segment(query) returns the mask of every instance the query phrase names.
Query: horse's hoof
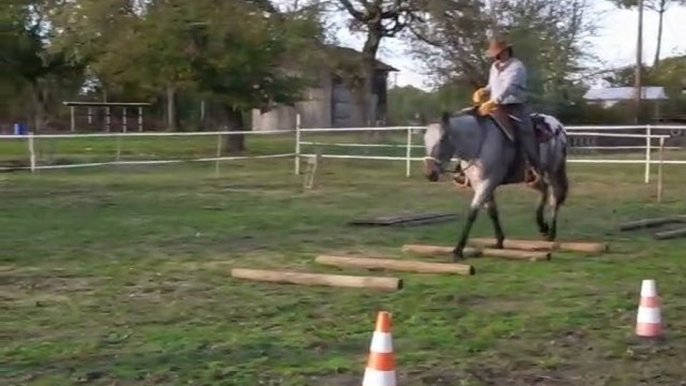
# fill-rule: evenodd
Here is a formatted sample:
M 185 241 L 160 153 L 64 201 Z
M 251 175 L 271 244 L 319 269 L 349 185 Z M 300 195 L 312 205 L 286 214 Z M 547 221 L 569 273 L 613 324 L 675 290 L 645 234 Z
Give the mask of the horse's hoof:
M 543 224 L 539 226 L 539 230 L 540 234 L 544 237 L 546 237 L 548 236 L 550 232 L 550 226 L 544 223 Z
M 496 249 L 504 249 L 504 241 L 500 240 L 502 241 L 497 241 L 494 247 Z
M 455 263 L 459 262 L 463 260 L 464 260 L 464 255 L 462 251 L 461 251 L 456 250 L 452 252 L 452 262 Z

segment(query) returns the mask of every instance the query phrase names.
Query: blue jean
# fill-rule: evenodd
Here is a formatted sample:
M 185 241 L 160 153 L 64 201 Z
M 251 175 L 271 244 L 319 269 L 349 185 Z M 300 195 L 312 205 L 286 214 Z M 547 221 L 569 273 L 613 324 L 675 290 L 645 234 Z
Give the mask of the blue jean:
M 517 128 L 515 135 L 517 136 L 530 163 L 533 168 L 540 173 L 541 169 L 540 166 L 539 147 L 535 136 L 533 124 L 528 106 L 524 104 L 505 104 L 501 106 L 510 114 L 514 116 L 522 122 L 516 122 L 515 124 Z

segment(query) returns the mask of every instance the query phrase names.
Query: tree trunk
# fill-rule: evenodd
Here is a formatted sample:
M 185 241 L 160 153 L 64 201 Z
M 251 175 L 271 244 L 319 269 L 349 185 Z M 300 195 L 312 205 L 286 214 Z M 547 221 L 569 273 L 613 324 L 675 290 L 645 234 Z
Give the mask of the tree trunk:
M 657 39 L 656 52 L 653 64 L 653 69 L 655 69 L 659 66 L 663 31 L 664 18 L 664 14 L 666 10 L 664 6 L 664 0 L 661 3 L 661 7 L 658 12 L 659 12 L 659 16 L 658 29 Z
M 637 46 L 636 57 L 635 80 L 634 88 L 635 96 L 635 123 L 639 124 L 641 120 L 641 110 L 642 88 L 642 54 L 643 42 L 642 38 L 643 32 L 643 17 L 644 11 L 643 0 L 638 0 L 638 25 Z
M 375 19 L 368 24 L 368 32 L 366 41 L 362 51 L 362 67 L 363 85 L 358 96 L 358 102 L 361 107 L 361 118 L 363 127 L 371 126 L 372 127 L 376 126 L 376 115 L 372 113 L 377 109 L 372 109 L 374 79 L 376 71 L 376 58 L 382 37 L 383 33 L 383 26 L 380 19 Z M 373 131 L 367 134 L 371 141 L 379 141 L 383 135 L 383 132 Z
M 380 22 L 373 21 L 368 27 L 368 35 L 362 53 L 362 69 L 364 82 L 362 87 L 360 100 L 362 104 L 361 112 L 362 114 L 363 126 L 375 126 L 376 117 L 372 113 L 370 106 L 372 101 L 374 78 L 376 67 L 376 58 L 382 36 L 382 26 Z
M 173 84 L 169 84 L 167 87 L 167 129 L 172 131 L 176 131 L 178 127 L 177 128 L 176 99 L 176 90 Z
M 224 125 L 228 131 L 245 131 L 245 126 L 244 128 L 242 111 L 232 106 L 225 106 L 223 115 Z M 245 141 L 245 135 L 225 135 L 224 150 L 224 154 L 233 154 L 242 152 L 246 150 Z
M 34 127 L 32 131 L 35 133 L 38 133 L 42 131 L 45 125 L 47 118 L 47 105 L 46 98 L 40 85 L 37 81 L 31 81 L 31 93 L 34 107 L 33 112 L 33 123 Z

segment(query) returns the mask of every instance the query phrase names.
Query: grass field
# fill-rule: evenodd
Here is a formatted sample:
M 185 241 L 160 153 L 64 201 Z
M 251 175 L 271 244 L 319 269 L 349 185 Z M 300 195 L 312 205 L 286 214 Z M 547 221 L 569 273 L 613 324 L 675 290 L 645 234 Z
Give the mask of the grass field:
M 570 198 L 560 215 L 559 237 L 563 239 L 605 240 L 611 243 L 612 253 L 597 256 L 557 252 L 550 262 L 527 263 L 471 258 L 478 272 L 472 277 L 387 273 L 405 279 L 405 289 L 391 294 L 363 290 L 269 284 L 234 280 L 228 274 L 233 266 L 371 275 L 363 270 L 339 270 L 313 265 L 312 260 L 319 253 L 367 253 L 402 257 L 398 250 L 403 243 L 418 242 L 453 245 L 463 221 L 406 228 L 355 228 L 345 222 L 361 216 L 408 211 L 464 211 L 470 192 L 456 190 L 448 183 L 428 184 L 415 164 L 414 177 L 404 179 L 404 163 L 325 160 L 317 189 L 305 193 L 289 159 L 224 163 L 217 178 L 213 165 L 142 166 L 43 172 L 0 174 L 0 385 L 45 385 L 313 385 L 348 386 L 360 385 L 377 310 L 392 311 L 399 386 L 440 385 L 680 385 L 686 378 L 686 305 L 684 301 L 686 240 L 653 241 L 649 232 L 619 233 L 615 227 L 623 220 L 685 212 L 686 169 L 667 165 L 664 204 L 654 204 L 654 186 L 642 185 L 642 166 L 572 165 Z M 632 336 L 641 279 L 656 278 L 668 335 L 663 343 L 640 342 Z M 508 186 L 498 194 L 503 225 L 508 236 L 536 237 L 533 192 Z M 484 213 L 475 226 L 473 236 L 490 236 L 493 231 Z

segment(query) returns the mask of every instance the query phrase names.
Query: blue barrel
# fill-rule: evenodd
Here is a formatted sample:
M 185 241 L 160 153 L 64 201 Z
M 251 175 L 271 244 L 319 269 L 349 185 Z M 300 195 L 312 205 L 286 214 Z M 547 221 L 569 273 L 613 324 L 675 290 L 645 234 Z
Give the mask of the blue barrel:
M 18 122 L 14 124 L 14 135 L 26 135 L 28 130 L 26 124 L 22 122 Z

